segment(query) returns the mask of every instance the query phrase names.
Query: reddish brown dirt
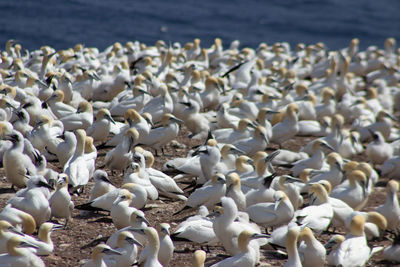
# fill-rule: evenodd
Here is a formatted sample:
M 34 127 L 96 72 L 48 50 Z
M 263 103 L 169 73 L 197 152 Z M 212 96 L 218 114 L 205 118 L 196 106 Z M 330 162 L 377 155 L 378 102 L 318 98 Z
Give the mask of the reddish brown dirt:
M 88 259 L 92 249 L 96 244 L 104 240 L 116 230 L 111 221 L 110 217 L 105 213 L 93 214 L 85 216 L 81 216 L 79 210 L 74 210 L 73 215 L 73 219 L 70 223 L 67 229 L 58 230 L 52 233 L 52 238 L 55 244 L 55 249 L 54 254 L 43 258 L 47 266 L 80 266 L 83 259 Z M 186 213 L 176 216 L 171 215 L 185 205 L 182 201 L 178 202 L 163 198 L 159 200 L 149 202 L 144 211 L 149 222 L 154 226 L 162 222 L 166 222 L 170 223 L 173 231 L 182 218 L 194 213 Z M 172 158 L 186 156 L 187 151 L 193 146 L 202 142 L 190 140 L 187 136 L 188 132 L 183 129 L 177 139 L 178 142 L 186 145 L 186 149 L 179 149 L 168 146 L 165 148 L 166 155 L 156 157 L 155 168 L 161 169 L 163 163 Z M 185 242 L 175 242 L 175 252 L 172 260 L 170 266 L 190 266 L 191 258 L 194 250 L 200 249 L 200 246 Z M 372 210 L 385 201 L 384 187 L 387 181 L 383 176 L 370 197 L 365 210 Z M 263 266 L 283 266 L 286 260 L 277 257 L 270 248 L 262 248 L 261 251 L 262 256 L 261 260 Z M 4 178 L 4 170 L 0 168 L 0 177 L 3 177 L 0 181 L 0 209 L 4 208 L 6 201 L 14 194 L 9 190 L 10 186 Z M 292 140 L 288 141 L 284 144 L 284 148 L 296 151 L 302 146 L 312 139 L 307 137 L 297 137 Z M 210 247 L 210 252 L 207 253 L 207 258 L 206 265 L 217 262 L 222 259 L 215 255 L 224 253 L 223 247 Z M 76 205 L 86 202 L 93 183 L 89 182 L 83 194 L 79 196 L 73 196 L 72 199 Z M 377 254 L 368 262 L 367 266 L 395 266 L 393 264 L 383 261 L 381 255 Z M 105 155 L 108 149 L 102 149 L 98 151 L 98 156 L 96 164 L 98 168 L 103 165 Z M 113 175 L 107 170 L 112 181 L 120 186 L 122 179 L 122 174 Z M 382 245 L 386 246 L 391 243 L 387 240 L 371 242 L 375 245 Z M 49 166 L 60 172 L 60 167 L 56 161 Z M 324 242 L 330 237 L 327 235 L 323 235 L 318 238 Z M 357 156 L 357 160 L 365 160 L 365 155 Z M 277 149 L 277 145 L 271 145 L 271 149 Z M 281 168 L 278 172 L 285 172 Z M 343 229 L 337 229 L 343 233 Z

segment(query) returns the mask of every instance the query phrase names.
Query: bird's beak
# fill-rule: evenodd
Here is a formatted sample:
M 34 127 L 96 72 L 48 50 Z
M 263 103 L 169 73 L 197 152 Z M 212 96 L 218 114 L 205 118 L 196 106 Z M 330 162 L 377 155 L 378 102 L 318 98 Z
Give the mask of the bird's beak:
M 39 181 L 38 185 L 42 187 L 43 187 L 53 190 L 54 188 L 47 183 L 40 181 Z
M 144 217 L 140 217 L 140 219 L 148 225 L 150 225 L 149 221 Z
M 142 93 L 148 95 L 152 95 L 150 93 L 143 89 L 139 88 L 138 91 Z
M 185 124 L 183 123 L 185 122 L 175 117 L 171 117 L 170 120 L 179 124 L 181 125 Z
M 110 183 L 108 184 L 114 185 L 107 177 L 102 175 L 100 178 L 103 182 Z
M 8 229 L 9 231 L 18 235 L 23 236 L 24 236 L 24 233 L 23 233 L 19 230 L 13 226 L 10 226 Z
M 53 224 L 52 229 L 51 228 L 52 232 L 54 230 L 62 229 L 65 227 L 63 225 L 57 224 Z
M 106 119 L 110 121 L 111 123 L 116 124 L 115 120 L 109 115 L 107 114 L 103 117 Z
M 161 231 L 165 233 L 166 235 L 170 235 L 170 233 L 168 229 L 167 228 L 163 228 Z
M 245 153 L 245 152 L 235 147 L 231 147 L 230 150 L 233 154 L 240 155 L 244 155 Z
M 125 239 L 127 240 L 126 241 L 130 244 L 132 245 L 135 244 L 141 247 L 143 247 L 143 246 L 139 241 L 134 238 L 129 237 Z
M 116 250 L 109 248 L 104 248 L 102 252 L 103 253 L 109 255 L 122 255 L 122 253 Z
M 191 107 L 191 103 L 189 102 L 179 102 L 179 103 L 188 107 Z
M 232 189 L 233 188 L 233 184 L 230 184 L 226 190 L 226 195 L 228 195 Z
M 335 151 L 335 149 L 330 146 L 330 145 L 326 143 L 322 143 L 322 146 L 327 148 L 332 151 Z
M 139 233 L 140 234 L 145 235 L 144 230 L 143 228 L 136 228 L 130 227 L 129 230 L 133 232 Z

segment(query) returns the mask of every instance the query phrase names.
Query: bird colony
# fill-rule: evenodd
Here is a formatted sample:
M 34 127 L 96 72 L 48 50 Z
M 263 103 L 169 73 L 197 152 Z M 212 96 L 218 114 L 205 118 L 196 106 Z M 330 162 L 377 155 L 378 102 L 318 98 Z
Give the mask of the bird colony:
M 3 179 L 0 221 L 0 266 L 44 266 L 54 258 L 56 266 L 63 266 L 63 254 L 81 242 L 81 238 L 65 243 L 70 232 L 80 230 L 83 237 L 86 226 L 75 222 L 86 222 L 88 228 L 99 223 L 99 232 L 107 227 L 109 236 L 93 235 L 84 243 L 92 255 L 82 259 L 81 247 L 75 248 L 76 261 L 68 266 L 177 266 L 230 266 L 281 265 L 294 267 L 305 266 L 363 266 L 370 262 L 400 263 L 400 210 L 398 198 L 400 171 L 400 133 L 397 122 L 400 105 L 400 58 L 395 39 L 389 37 L 381 47 L 371 46 L 364 50 L 359 49 L 359 39 L 354 39 L 343 49 L 331 51 L 322 43 L 292 47 L 287 43 L 261 44 L 256 48 L 241 48 L 238 40 L 224 47 L 218 37 L 211 47 L 202 47 L 199 38 L 187 44 L 158 42 L 152 47 L 139 42 L 116 43 L 102 51 L 79 44 L 72 48 L 57 51 L 47 45 L 30 52 L 15 40 L 9 40 L 1 52 L 0 75 L 0 154 Z M 51 235 L 58 237 L 54 244 Z

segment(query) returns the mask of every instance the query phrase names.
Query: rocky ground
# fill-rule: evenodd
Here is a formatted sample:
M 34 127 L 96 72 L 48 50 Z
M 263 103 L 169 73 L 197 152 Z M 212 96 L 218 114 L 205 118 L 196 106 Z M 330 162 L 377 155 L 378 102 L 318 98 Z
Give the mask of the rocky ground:
M 79 210 L 74 210 L 73 215 L 73 219 L 68 225 L 67 229 L 58 230 L 52 233 L 52 238 L 55 244 L 55 250 L 53 254 L 43 258 L 47 266 L 80 266 L 84 259 L 90 258 L 90 254 L 93 247 L 100 242 L 104 241 L 116 230 L 111 221 L 111 218 L 106 213 L 102 213 L 86 215 L 81 215 Z M 168 199 L 162 198 L 156 201 L 150 201 L 144 210 L 147 219 L 153 227 L 162 222 L 167 222 L 171 224 L 172 232 L 183 218 L 193 213 L 184 213 L 174 217 L 172 214 L 183 207 L 185 203 L 181 201 L 172 201 Z M 184 128 L 176 140 L 181 144 L 185 144 L 186 148 L 180 148 L 168 145 L 165 151 L 166 155 L 156 157 L 155 168 L 161 169 L 163 163 L 172 158 L 186 156 L 187 151 L 193 146 L 202 142 L 191 140 L 187 137 L 188 133 Z M 170 266 L 190 266 L 191 259 L 193 252 L 201 247 L 188 242 L 175 242 L 175 252 L 172 260 Z M 382 177 L 373 192 L 365 209 L 369 211 L 381 204 L 385 202 L 385 197 L 384 188 L 388 179 Z M 262 266 L 283 266 L 287 259 L 279 257 L 272 248 L 266 247 L 261 249 L 262 260 Z M 0 210 L 4 207 L 7 200 L 14 194 L 10 189 L 11 185 L 5 181 L 4 169 L 0 168 Z M 223 248 L 219 246 L 215 247 L 211 247 L 207 255 L 206 266 L 223 259 L 217 254 L 224 254 Z M 302 146 L 311 140 L 311 138 L 298 137 L 285 143 L 284 148 L 296 151 Z M 71 197 L 76 205 L 85 203 L 89 197 L 89 193 L 93 183 L 89 182 L 83 194 Z M 391 263 L 384 261 L 379 253 L 369 261 L 367 266 L 396 266 Z M 98 168 L 104 164 L 104 158 L 108 149 L 99 149 L 98 156 L 96 164 Z M 115 184 L 120 185 L 123 179 L 122 174 L 113 175 L 107 170 L 110 178 Z M 386 246 L 391 243 L 386 239 L 369 242 L 373 245 Z M 60 166 L 56 161 L 48 164 L 56 170 L 60 172 Z M 329 239 L 329 235 L 323 235 L 319 238 L 324 242 Z M 356 158 L 358 160 L 365 160 L 365 155 L 361 155 Z M 271 151 L 278 148 L 274 145 L 270 145 Z M 278 172 L 284 172 L 285 170 L 279 168 Z M 343 233 L 343 229 L 336 230 Z

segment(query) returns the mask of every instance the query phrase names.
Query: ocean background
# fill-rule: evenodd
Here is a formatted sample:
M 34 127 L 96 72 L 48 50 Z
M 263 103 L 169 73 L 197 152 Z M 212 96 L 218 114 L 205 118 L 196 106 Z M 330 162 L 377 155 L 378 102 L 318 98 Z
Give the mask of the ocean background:
M 201 45 L 208 48 L 216 37 L 222 37 L 224 47 L 228 47 L 232 40 L 240 40 L 242 48 L 246 46 L 256 48 L 261 41 L 270 44 L 280 41 L 288 41 L 292 46 L 300 42 L 307 44 L 324 42 L 329 49 L 337 49 L 347 46 L 352 38 L 359 37 L 361 49 L 371 45 L 382 47 L 386 37 L 395 37 L 400 43 L 400 0 L 250 0 L 246 1 L 232 0 L 179 0 L 175 1 L 157 0 L 134 1 L 130 0 L 57 0 L 53 1 L 35 0 L 1 0 L 0 5 L 0 49 L 4 49 L 7 39 L 16 39 L 26 48 L 32 50 L 48 44 L 58 50 L 71 47 L 78 43 L 103 49 L 117 41 L 123 43 L 137 40 L 152 46 L 159 39 L 169 42 L 178 42 L 185 43 L 197 37 L 201 39 Z

